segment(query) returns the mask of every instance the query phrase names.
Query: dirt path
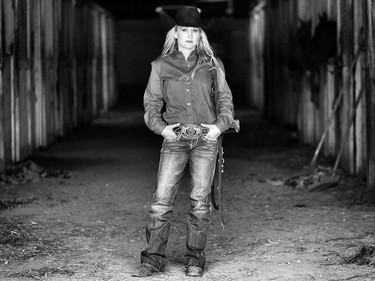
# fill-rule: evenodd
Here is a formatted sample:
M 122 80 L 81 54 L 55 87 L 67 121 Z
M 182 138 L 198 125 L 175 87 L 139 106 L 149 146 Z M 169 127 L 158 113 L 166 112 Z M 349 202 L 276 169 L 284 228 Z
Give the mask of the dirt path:
M 139 253 L 145 246 L 144 227 L 148 205 L 155 187 L 156 175 L 161 139 L 147 130 L 143 125 L 142 112 L 136 111 L 125 113 L 114 109 L 99 119 L 91 126 L 74 133 L 34 156 L 31 161 L 38 165 L 22 179 L 23 183 L 0 183 L 1 200 L 0 205 L 1 242 L 0 247 L 0 280 L 139 280 L 130 276 L 139 266 Z M 338 281 L 347 280 L 356 281 L 375 280 L 375 268 L 371 266 L 345 263 L 345 259 L 353 256 L 361 245 L 372 246 L 375 242 L 375 205 L 368 200 L 360 201 L 361 185 L 354 179 L 329 189 L 314 192 L 282 185 L 284 180 L 297 173 L 311 159 L 312 149 L 291 143 L 291 134 L 266 124 L 254 112 L 239 112 L 242 123 L 242 134 L 226 136 L 224 141 L 226 163 L 224 180 L 225 190 L 225 232 L 221 227 L 219 213 L 215 211 L 212 216 L 212 224 L 206 253 L 208 260 L 205 275 L 199 280 L 267 280 L 298 281 L 321 280 Z M 188 202 L 188 179 L 184 178 L 177 200 L 168 250 L 169 264 L 165 273 L 158 274 L 146 280 L 192 280 L 184 276 L 183 267 L 186 211 Z M 41 166 L 45 171 L 35 170 Z

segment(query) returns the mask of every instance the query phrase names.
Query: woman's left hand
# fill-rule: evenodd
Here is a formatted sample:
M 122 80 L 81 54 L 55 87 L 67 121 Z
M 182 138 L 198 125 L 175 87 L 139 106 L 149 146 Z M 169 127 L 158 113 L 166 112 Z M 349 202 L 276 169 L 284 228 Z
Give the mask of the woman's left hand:
M 216 139 L 220 136 L 221 132 L 217 126 L 212 124 L 203 124 L 202 122 L 201 126 L 209 129 L 208 133 L 205 135 L 205 139 L 209 140 L 210 141 L 216 141 Z

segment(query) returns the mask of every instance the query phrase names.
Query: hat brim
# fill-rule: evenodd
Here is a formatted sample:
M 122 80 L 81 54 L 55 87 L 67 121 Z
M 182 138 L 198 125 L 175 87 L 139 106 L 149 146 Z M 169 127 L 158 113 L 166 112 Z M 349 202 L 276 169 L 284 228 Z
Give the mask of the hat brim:
M 207 24 L 206 25 L 200 24 L 201 25 L 189 23 L 176 23 L 174 19 L 169 15 L 166 13 L 162 13 L 160 17 L 160 24 L 168 30 L 172 28 L 177 25 L 179 26 L 198 27 L 203 29 L 206 30 L 212 27 L 214 23 L 214 18 L 211 18 Z

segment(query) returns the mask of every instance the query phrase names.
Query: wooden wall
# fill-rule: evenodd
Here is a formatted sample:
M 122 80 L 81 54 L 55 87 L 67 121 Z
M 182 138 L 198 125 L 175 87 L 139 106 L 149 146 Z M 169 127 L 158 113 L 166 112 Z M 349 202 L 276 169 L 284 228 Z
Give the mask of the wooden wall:
M 0 0 L 0 129 L 0 172 L 5 171 L 8 164 L 15 163 L 24 159 L 34 151 L 51 143 L 59 136 L 65 135 L 72 129 L 89 121 L 101 111 L 105 110 L 116 102 L 114 58 L 114 21 L 112 16 L 98 6 L 75 0 Z
M 340 167 L 350 173 L 365 176 L 374 188 L 375 181 L 374 148 L 374 107 L 373 82 L 371 78 L 373 55 L 371 51 L 374 45 L 373 36 L 375 0 L 362 1 L 350 0 L 275 0 L 271 1 L 259 0 L 250 13 L 249 36 L 251 53 L 250 62 L 251 72 L 249 81 L 256 81 L 250 93 L 253 104 L 270 119 L 277 120 L 293 127 L 297 130 L 301 142 L 314 145 L 318 145 L 325 135 L 321 155 L 332 156 L 337 160 L 340 153 Z M 301 19 L 312 22 L 311 32 L 313 33 L 323 12 L 327 13 L 328 19 L 337 22 L 336 44 L 337 52 L 321 65 L 319 71 L 319 89 L 318 93 L 312 91 L 311 70 L 293 71 L 288 63 L 294 49 L 295 35 Z M 258 47 L 262 41 L 263 51 Z M 336 103 L 337 111 L 333 113 Z M 357 101 L 358 107 L 354 108 Z

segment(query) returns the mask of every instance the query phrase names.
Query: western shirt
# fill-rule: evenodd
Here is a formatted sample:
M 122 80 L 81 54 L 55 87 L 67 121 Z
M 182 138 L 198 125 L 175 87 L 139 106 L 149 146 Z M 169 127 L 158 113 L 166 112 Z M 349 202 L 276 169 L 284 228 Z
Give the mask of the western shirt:
M 181 51 L 176 51 L 171 54 L 159 57 L 151 63 L 151 71 L 146 89 L 144 95 L 144 104 L 145 112 L 144 117 L 145 123 L 149 129 L 160 135 L 167 125 L 176 123 L 200 125 L 202 123 L 216 125 L 222 133 L 229 128 L 233 121 L 234 114 L 233 109 L 232 93 L 225 79 L 224 68 L 222 62 L 218 59 L 220 69 L 212 69 L 211 65 L 207 62 L 203 62 L 198 68 L 192 81 L 188 84 L 186 79 L 181 79 L 182 76 L 190 72 L 197 62 L 198 56 L 195 50 L 186 60 Z M 213 86 L 214 88 L 214 76 L 212 71 L 217 71 L 219 103 L 219 113 L 216 117 Z

